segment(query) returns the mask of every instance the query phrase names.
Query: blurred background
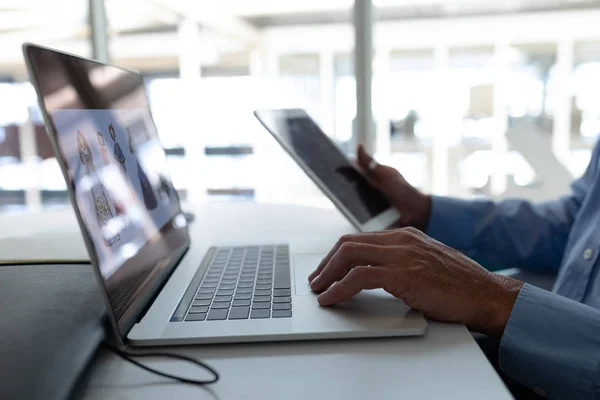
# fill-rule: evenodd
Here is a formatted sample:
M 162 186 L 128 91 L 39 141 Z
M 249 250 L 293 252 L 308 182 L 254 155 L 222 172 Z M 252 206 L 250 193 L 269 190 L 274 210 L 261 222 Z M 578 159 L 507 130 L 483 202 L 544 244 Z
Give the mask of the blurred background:
M 570 179 L 583 173 L 600 127 L 600 0 L 371 0 L 155 0 L 0 0 L 0 212 L 16 212 L 31 208 L 65 207 L 68 203 L 66 188 L 44 129 L 33 88 L 28 81 L 20 46 L 28 41 L 140 71 L 144 77 L 160 139 L 167 150 L 172 178 L 183 197 L 191 201 L 248 201 L 333 206 L 284 153 L 251 114 L 255 108 L 304 107 L 332 139 L 350 155 L 358 142 L 367 142 L 380 161 L 398 168 L 411 183 L 430 193 L 463 197 L 484 196 L 497 198 L 517 195 L 540 201 L 565 192 Z M 373 51 L 372 63 L 355 68 L 354 46 L 363 53 Z M 371 103 L 364 91 L 357 97 L 357 83 L 371 87 L 372 114 L 366 111 Z M 357 109 L 364 111 L 357 121 Z

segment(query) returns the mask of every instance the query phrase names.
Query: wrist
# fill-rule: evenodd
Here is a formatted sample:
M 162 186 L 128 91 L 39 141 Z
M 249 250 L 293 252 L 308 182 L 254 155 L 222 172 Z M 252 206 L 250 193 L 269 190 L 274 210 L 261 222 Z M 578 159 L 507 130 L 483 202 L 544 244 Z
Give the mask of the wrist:
M 491 297 L 488 302 L 490 309 L 488 313 L 488 319 L 482 328 L 482 332 L 493 338 L 499 340 L 501 339 L 513 308 L 523 284 L 523 282 L 502 275 L 492 274 L 492 287 L 489 293 Z
M 431 206 L 432 200 L 431 195 L 421 194 L 420 199 L 417 205 L 417 211 L 414 220 L 410 225 L 421 231 L 425 233 L 428 227 L 431 213 Z

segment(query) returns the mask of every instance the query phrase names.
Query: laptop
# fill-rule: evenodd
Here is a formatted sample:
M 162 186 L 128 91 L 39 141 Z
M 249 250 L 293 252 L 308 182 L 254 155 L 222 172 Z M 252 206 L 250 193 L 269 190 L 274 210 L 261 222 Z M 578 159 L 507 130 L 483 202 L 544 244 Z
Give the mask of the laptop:
M 206 235 L 200 238 L 201 219 L 189 224 L 182 211 L 178 195 L 167 172 L 165 152 L 159 141 L 141 77 L 138 73 L 26 43 L 23 47 L 25 58 L 57 159 L 61 167 L 88 252 L 106 302 L 111 338 L 116 344 L 141 346 L 271 341 L 311 339 L 423 335 L 428 325 L 421 315 L 381 290 L 365 292 L 337 307 L 325 308 L 318 306 L 316 295 L 307 290 L 306 274 L 296 280 L 296 271 L 309 271 L 315 268 L 318 257 L 299 257 L 294 243 L 286 243 L 284 235 L 278 244 L 239 243 L 233 246 L 207 242 Z M 237 226 L 222 226 L 234 235 Z

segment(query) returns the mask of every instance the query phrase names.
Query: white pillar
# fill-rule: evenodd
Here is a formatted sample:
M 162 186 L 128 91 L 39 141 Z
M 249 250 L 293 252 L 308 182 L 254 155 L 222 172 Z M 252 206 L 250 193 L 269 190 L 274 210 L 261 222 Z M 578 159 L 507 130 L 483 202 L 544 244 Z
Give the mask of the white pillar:
M 89 0 L 88 4 L 89 6 L 89 23 L 91 31 L 92 58 L 105 63 L 110 62 L 110 57 L 108 41 L 109 40 L 107 27 L 108 25 L 104 0 Z
M 572 38 L 564 38 L 558 41 L 556 65 L 554 72 L 558 86 L 556 100 L 553 108 L 554 110 L 553 137 L 552 144 L 554 155 L 565 165 L 568 160 L 571 142 L 571 118 L 572 96 L 571 79 L 574 62 L 574 42 Z
M 41 189 L 41 184 L 37 170 L 40 166 L 37 159 L 37 149 L 36 140 L 35 127 L 31 117 L 19 127 L 19 136 L 20 152 L 22 163 L 27 174 L 31 174 L 26 181 L 30 184 L 25 188 L 25 203 L 27 208 L 32 209 L 40 209 L 42 204 Z
M 180 23 L 178 27 L 179 55 L 179 70 L 181 79 L 190 80 L 198 80 L 201 76 L 201 67 L 200 28 L 197 22 L 188 19 L 184 19 Z
M 198 109 L 203 102 L 198 98 L 203 95 L 200 86 L 202 58 L 201 39 L 201 32 L 198 23 L 191 20 L 185 19 L 179 22 L 178 31 L 179 53 L 180 93 L 184 97 L 181 103 L 185 109 L 181 111 L 182 118 L 186 118 L 186 125 L 191 127 L 189 134 L 185 136 L 184 145 L 186 154 L 185 165 L 191 171 L 206 170 L 205 142 L 201 133 L 206 129 L 201 118 L 197 119 Z M 207 181 L 202 176 L 194 177 L 188 179 L 188 186 L 189 202 L 194 203 L 203 202 L 207 197 Z
M 444 96 L 448 94 L 446 87 L 448 66 L 449 66 L 449 49 L 447 45 L 441 44 L 434 49 L 434 68 L 436 75 L 436 94 L 432 99 L 437 105 L 438 115 L 435 116 L 436 122 L 433 126 L 434 131 L 433 140 L 432 158 L 431 162 L 432 168 L 432 190 L 434 194 L 441 195 L 448 195 L 449 170 L 448 166 L 449 160 L 449 135 L 448 128 L 445 122 L 448 118 L 447 112 L 449 99 Z
M 494 57 L 495 63 L 495 77 L 493 95 L 493 117 L 495 130 L 491 145 L 491 149 L 496 161 L 493 168 L 490 183 L 490 188 L 492 196 L 498 196 L 503 194 L 507 188 L 507 179 L 505 162 L 508 151 L 508 143 L 506 137 L 506 133 L 508 129 L 508 117 L 506 88 L 510 66 L 510 46 L 506 43 L 497 43 L 495 47 L 495 53 Z
M 373 130 L 372 99 L 372 66 L 373 44 L 373 33 L 372 4 L 371 0 L 355 0 L 354 5 L 354 21 L 355 37 L 354 60 L 354 68 L 356 83 L 357 114 L 356 117 L 354 143 L 363 144 L 369 152 L 373 152 L 375 145 Z
M 380 160 L 384 162 L 391 157 L 391 140 L 389 106 L 388 104 L 382 104 L 382 99 L 376 99 L 375 103 L 377 107 L 374 110 L 376 124 L 375 147 L 375 153 Z M 388 48 L 378 48 L 375 57 L 375 75 L 377 79 L 376 84 L 376 88 L 382 92 L 386 90 L 383 85 L 390 81 L 391 73 L 391 50 Z M 383 93 L 374 92 L 381 96 Z
M 319 82 L 321 102 L 321 124 L 324 131 L 327 135 L 333 136 L 335 132 L 334 119 L 334 98 L 335 76 L 334 54 L 332 50 L 322 50 L 319 55 Z

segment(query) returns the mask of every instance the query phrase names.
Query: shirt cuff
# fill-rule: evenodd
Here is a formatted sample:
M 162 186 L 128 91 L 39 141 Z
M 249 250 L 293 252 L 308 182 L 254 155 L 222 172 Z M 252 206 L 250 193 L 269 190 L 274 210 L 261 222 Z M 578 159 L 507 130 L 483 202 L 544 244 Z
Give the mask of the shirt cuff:
M 600 312 L 590 307 L 525 283 L 521 289 L 508 320 L 500 345 L 499 360 L 500 367 L 509 377 L 550 398 L 587 398 L 598 390 L 600 383 L 599 377 L 600 367 L 600 338 L 597 333 L 600 332 Z
M 475 203 L 472 201 L 454 198 L 437 196 L 431 196 L 431 210 L 428 228 L 426 232 L 427 235 L 455 249 L 464 250 L 470 249 L 473 245 L 474 237 L 474 227 L 476 223 L 476 210 Z

